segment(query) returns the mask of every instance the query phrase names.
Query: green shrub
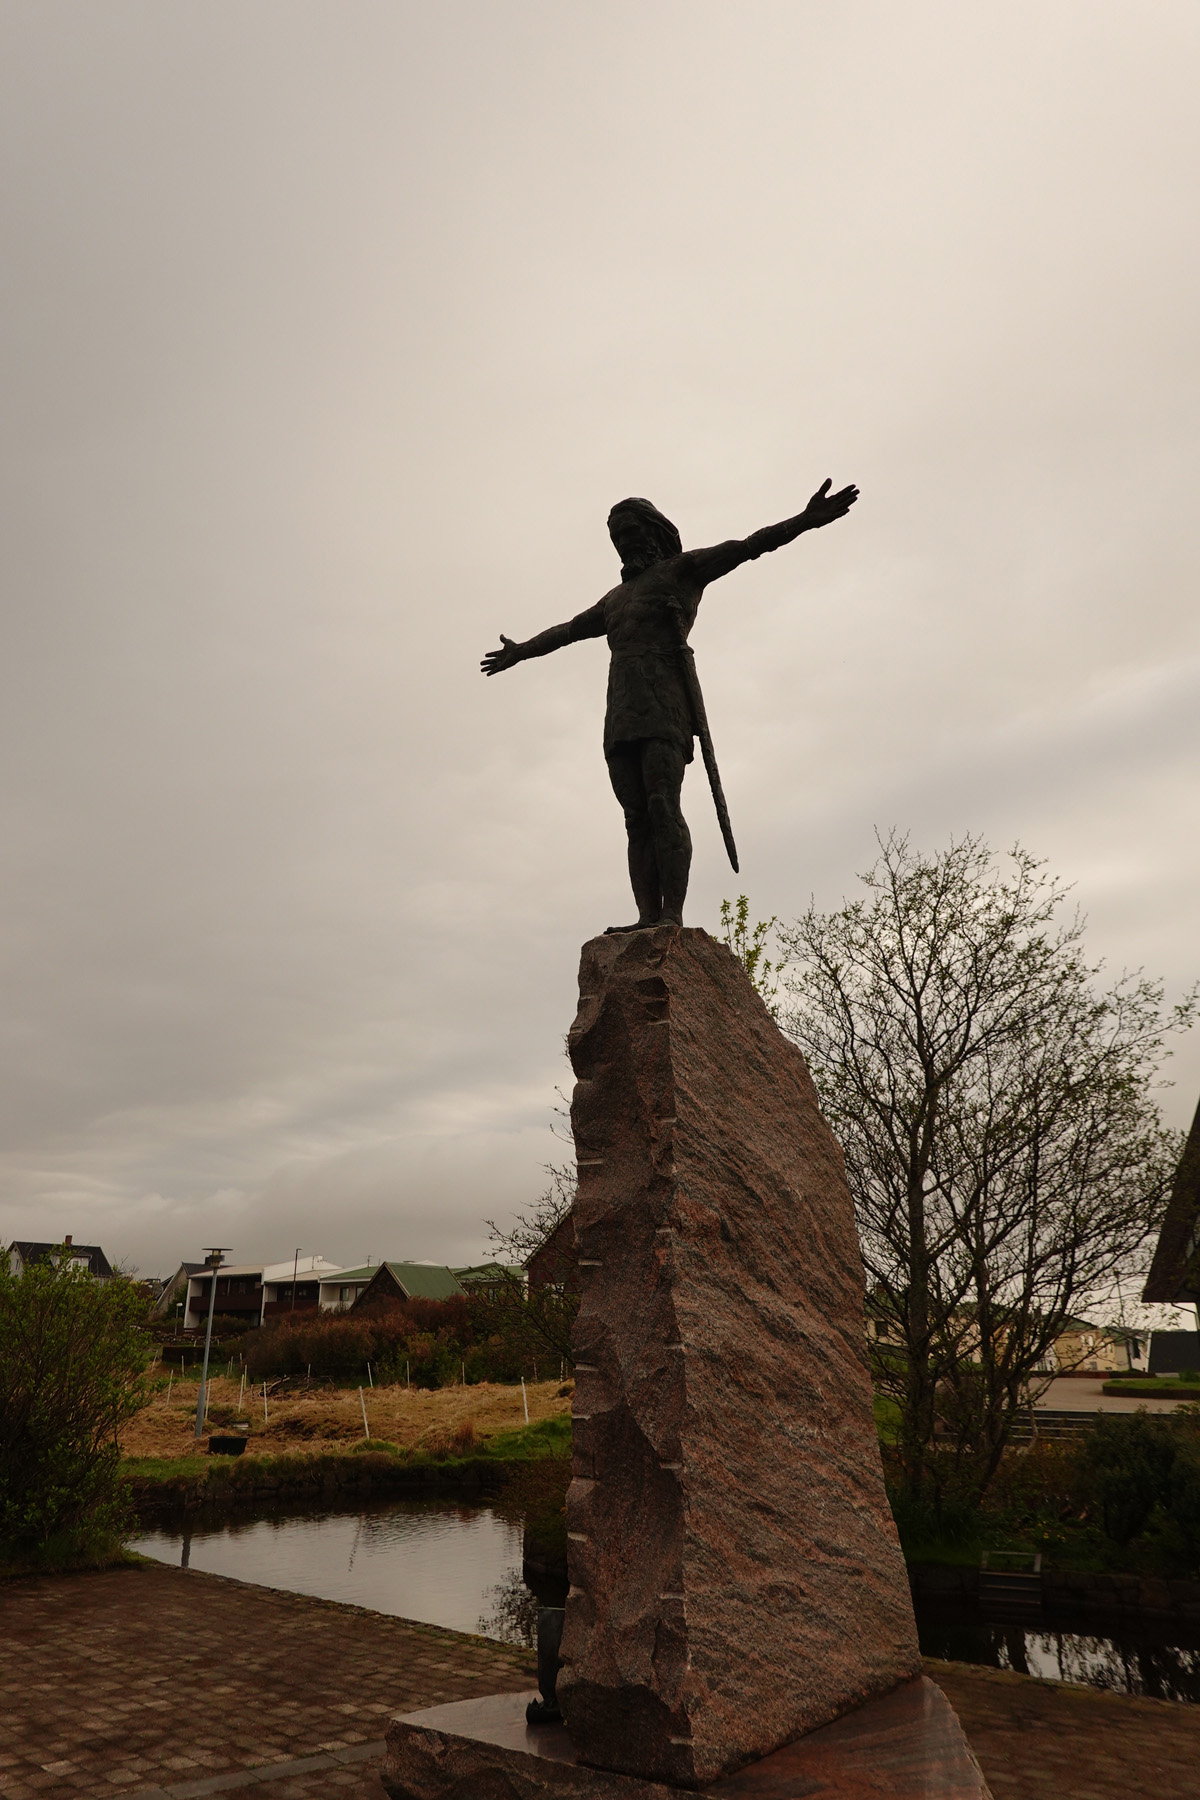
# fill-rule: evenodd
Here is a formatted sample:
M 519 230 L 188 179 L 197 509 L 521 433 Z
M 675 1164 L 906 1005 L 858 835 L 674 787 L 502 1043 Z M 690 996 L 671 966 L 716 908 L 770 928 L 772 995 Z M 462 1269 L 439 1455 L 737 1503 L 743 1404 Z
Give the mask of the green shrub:
M 979 1506 L 956 1496 L 942 1495 L 935 1501 L 912 1495 L 900 1481 L 891 1480 L 886 1483 L 887 1495 L 905 1558 L 919 1561 L 935 1555 L 939 1558 L 953 1555 L 955 1561 L 963 1554 L 972 1561 L 979 1551 L 981 1522 Z
M 127 1523 L 125 1494 L 119 1480 L 118 1430 L 149 1398 L 144 1292 L 123 1277 L 99 1283 L 64 1258 L 31 1265 L 19 1279 L 11 1273 L 8 1256 L 0 1251 L 0 1561 L 50 1566 L 100 1559 L 116 1552 Z
M 1126 1546 L 1147 1528 L 1157 1507 L 1169 1507 L 1172 1474 L 1177 1454 L 1177 1436 L 1169 1421 L 1141 1413 L 1099 1415 L 1085 1442 L 1083 1461 L 1085 1488 L 1099 1511 L 1105 1535 L 1119 1546 Z

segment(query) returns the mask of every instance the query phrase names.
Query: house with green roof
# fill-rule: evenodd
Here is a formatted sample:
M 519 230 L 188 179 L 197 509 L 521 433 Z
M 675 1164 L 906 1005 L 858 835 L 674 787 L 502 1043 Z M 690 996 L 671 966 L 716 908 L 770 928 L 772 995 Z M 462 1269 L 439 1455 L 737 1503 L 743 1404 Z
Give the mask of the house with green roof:
M 355 1310 L 381 1303 L 402 1304 L 413 1299 L 443 1300 L 463 1295 L 466 1291 L 449 1267 L 422 1262 L 385 1261 L 366 1271 L 346 1272 L 341 1279 L 342 1286 L 360 1285 L 357 1277 L 367 1274 L 369 1278 L 352 1301 L 337 1304 L 348 1304 Z
M 527 1284 L 526 1271 L 522 1266 L 492 1262 L 453 1268 L 451 1272 L 463 1287 L 479 1292 L 496 1293 L 524 1292 Z

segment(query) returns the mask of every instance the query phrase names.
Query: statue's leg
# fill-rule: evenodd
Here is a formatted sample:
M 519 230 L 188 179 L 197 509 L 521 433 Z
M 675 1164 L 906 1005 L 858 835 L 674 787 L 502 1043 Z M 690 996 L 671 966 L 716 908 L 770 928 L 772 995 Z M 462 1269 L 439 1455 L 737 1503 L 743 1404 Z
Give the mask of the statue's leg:
M 689 877 L 692 848 L 690 834 L 681 810 L 680 799 L 686 764 L 683 748 L 666 740 L 647 739 L 642 750 L 642 775 L 658 877 L 662 895 L 661 922 L 681 924 Z
M 606 756 L 612 788 L 623 810 L 628 840 L 628 865 L 631 884 L 638 909 L 638 919 L 635 926 L 609 929 L 634 929 L 656 924 L 663 910 L 663 899 L 642 771 L 643 743 L 614 746 Z

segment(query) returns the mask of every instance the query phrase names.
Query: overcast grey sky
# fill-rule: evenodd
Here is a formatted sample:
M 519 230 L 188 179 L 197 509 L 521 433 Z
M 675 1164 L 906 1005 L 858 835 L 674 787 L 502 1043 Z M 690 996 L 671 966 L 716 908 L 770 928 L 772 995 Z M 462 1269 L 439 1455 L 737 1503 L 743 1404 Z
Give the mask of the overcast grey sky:
M 715 926 L 721 896 L 746 888 L 757 916 L 839 903 L 892 824 L 931 850 L 966 830 L 1025 845 L 1076 886 L 1094 953 L 1164 975 L 1173 996 L 1200 971 L 1196 782 L 1200 681 L 1196 489 L 1200 12 L 1193 0 L 821 5 L 690 0 L 140 3 L 33 0 L 0 9 L 4 599 L 0 1235 L 90 1240 L 154 1273 L 216 1240 L 251 1255 L 468 1259 L 559 1151 L 549 1129 L 581 940 L 628 912 L 621 823 L 600 756 L 605 646 L 590 642 L 484 684 L 476 664 L 501 631 L 521 638 L 590 604 L 617 578 L 603 522 L 615 498 L 647 494 L 699 545 L 793 514 L 826 475 L 863 489 L 850 518 L 710 588 L 693 636 L 743 862 L 740 882 L 726 867 L 701 773 L 684 787 L 697 848 L 689 922 Z M 1197 1033 L 1170 1065 L 1169 1119 L 1184 1122 L 1200 1088 Z

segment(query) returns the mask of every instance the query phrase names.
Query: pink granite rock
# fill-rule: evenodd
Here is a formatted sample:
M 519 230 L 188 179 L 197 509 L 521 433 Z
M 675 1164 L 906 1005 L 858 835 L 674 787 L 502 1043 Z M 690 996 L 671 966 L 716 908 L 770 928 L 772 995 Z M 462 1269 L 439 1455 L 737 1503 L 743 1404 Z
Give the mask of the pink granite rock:
M 990 1791 L 946 1696 L 926 1678 L 904 1683 L 853 1712 L 721 1780 L 705 1791 L 710 1800 L 889 1800 L 990 1800 Z M 525 1722 L 525 1695 L 502 1694 L 441 1705 L 394 1719 L 388 1731 L 380 1782 L 391 1800 L 672 1800 L 679 1789 L 581 1765 L 562 1725 L 529 1728 Z
M 558 1697 L 580 1759 L 597 1767 L 690 1787 L 707 1782 L 819 1726 L 919 1672 L 919 1658 L 906 1574 L 883 1488 L 866 1361 L 862 1269 L 841 1152 L 822 1116 L 804 1059 L 779 1031 L 734 956 L 702 931 L 666 928 L 593 940 L 582 951 L 579 1012 L 569 1039 L 577 1080 L 572 1111 L 580 1184 L 575 1213 L 582 1299 L 577 1327 L 573 1478 L 568 1500 L 570 1580 Z

